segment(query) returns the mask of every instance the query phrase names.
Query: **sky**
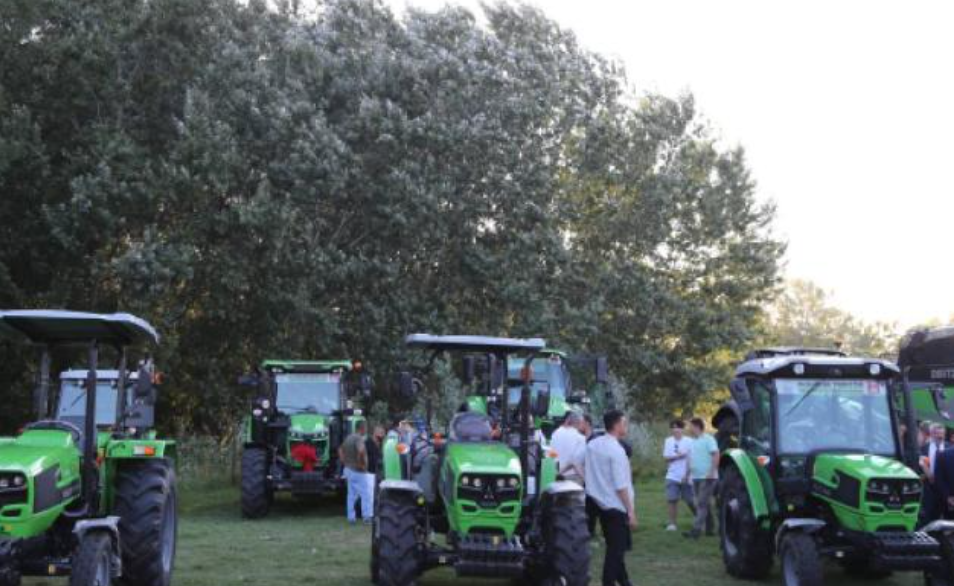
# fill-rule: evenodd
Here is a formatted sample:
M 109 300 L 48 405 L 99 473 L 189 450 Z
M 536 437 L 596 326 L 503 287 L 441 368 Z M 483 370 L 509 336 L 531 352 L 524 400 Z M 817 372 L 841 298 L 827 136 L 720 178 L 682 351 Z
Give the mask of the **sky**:
M 947 233 L 954 214 L 951 180 L 954 128 L 954 33 L 954 3 L 945 1 L 805 0 L 794 2 L 755 0 L 528 0 L 578 36 L 583 46 L 624 63 L 636 92 L 657 91 L 671 96 L 691 91 L 699 109 L 728 146 L 744 146 L 762 199 L 777 204 L 776 235 L 787 242 L 786 276 L 811 280 L 831 292 L 836 305 L 865 319 L 895 322 L 903 329 L 931 319 L 954 320 L 954 262 L 944 258 L 954 241 Z M 408 6 L 437 10 L 448 0 L 384 0 L 400 13 Z M 449 0 L 453 4 L 478 9 L 480 0 Z

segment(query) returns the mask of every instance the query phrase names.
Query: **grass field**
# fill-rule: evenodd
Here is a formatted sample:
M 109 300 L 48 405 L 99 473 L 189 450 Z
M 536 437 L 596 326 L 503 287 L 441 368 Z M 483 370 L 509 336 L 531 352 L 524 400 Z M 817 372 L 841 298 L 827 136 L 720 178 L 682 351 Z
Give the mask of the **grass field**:
M 217 586 L 247 584 L 262 586 L 281 586 L 313 584 L 325 586 L 369 586 L 368 569 L 370 529 L 363 526 L 351 527 L 344 521 L 341 501 L 302 503 L 289 499 L 280 499 L 270 517 L 262 521 L 251 522 L 240 519 L 237 493 L 231 486 L 187 489 L 182 496 L 180 529 L 175 586 Z M 659 482 L 640 484 L 638 504 L 641 525 L 634 537 L 634 551 L 629 555 L 628 566 L 635 584 L 646 586 L 688 585 L 697 586 L 723 586 L 746 583 L 732 580 L 724 574 L 715 537 L 689 543 L 680 534 L 663 532 L 664 508 Z M 457 580 L 449 570 L 426 574 L 419 586 L 455 585 L 464 586 L 507 584 L 493 581 Z M 911 586 L 922 583 L 919 575 L 910 574 L 876 582 L 883 586 Z M 867 583 L 849 580 L 837 567 L 830 567 L 827 576 L 827 584 L 849 586 Z M 591 584 L 598 585 L 603 549 L 594 548 Z M 30 580 L 24 583 L 29 586 L 62 586 L 66 581 Z M 777 572 L 765 584 L 780 584 Z

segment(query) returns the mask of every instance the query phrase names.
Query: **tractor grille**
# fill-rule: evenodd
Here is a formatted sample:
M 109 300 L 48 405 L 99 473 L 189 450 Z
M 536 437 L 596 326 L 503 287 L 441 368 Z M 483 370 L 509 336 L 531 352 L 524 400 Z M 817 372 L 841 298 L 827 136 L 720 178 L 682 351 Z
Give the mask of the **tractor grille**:
M 525 550 L 519 540 L 515 537 L 507 538 L 498 535 L 480 534 L 471 534 L 461 539 L 458 543 L 459 558 L 455 564 L 456 573 L 460 576 L 471 576 L 496 578 L 521 576 L 524 569 Z
M 482 508 L 497 508 L 503 503 L 520 500 L 520 482 L 519 477 L 511 475 L 463 474 L 458 480 L 458 488 L 457 495 L 459 499 L 472 501 L 476 503 Z
M 921 485 L 919 481 L 898 479 L 873 479 L 868 482 L 865 495 L 868 502 L 882 505 L 888 509 L 900 509 L 907 505 L 919 503 L 921 498 Z

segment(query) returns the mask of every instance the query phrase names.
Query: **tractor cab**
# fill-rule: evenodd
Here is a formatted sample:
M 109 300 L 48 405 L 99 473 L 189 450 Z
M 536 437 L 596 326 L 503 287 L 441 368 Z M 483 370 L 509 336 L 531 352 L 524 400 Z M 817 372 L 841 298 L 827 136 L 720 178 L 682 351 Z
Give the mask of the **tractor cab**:
M 155 394 L 146 369 L 133 376 L 126 369 L 128 347 L 158 343 L 158 334 L 147 322 L 127 314 L 98 314 L 64 311 L 0 311 L 0 337 L 36 347 L 40 355 L 39 375 L 34 397 L 38 420 L 25 426 L 18 437 L 0 440 L 0 478 L 14 478 L 15 491 L 0 484 L 0 584 L 17 584 L 21 575 L 73 576 L 74 583 L 109 585 L 115 577 L 147 586 L 168 586 L 171 581 L 177 526 L 172 442 L 156 440 L 154 432 L 144 438 L 145 427 L 151 427 Z M 87 355 L 86 368 L 62 373 L 54 409 L 49 410 L 53 351 L 59 356 L 76 352 Z M 99 370 L 101 351 L 108 352 L 116 362 L 114 370 Z
M 730 387 L 732 399 L 712 421 L 720 430 L 725 448 L 720 466 L 719 506 L 723 558 L 729 573 L 741 578 L 759 578 L 768 574 L 775 553 L 781 558 L 786 586 L 821 583 L 821 557 L 832 557 L 850 572 L 871 575 L 900 570 L 922 570 L 930 577 L 947 570 L 941 543 L 954 526 L 943 522 L 918 530 L 922 486 L 905 445 L 914 441 L 913 426 L 899 418 L 895 406 L 902 405 L 910 412 L 910 391 L 896 365 L 882 360 L 847 356 L 840 352 L 805 349 L 770 349 L 753 352 L 738 368 Z
M 406 338 L 407 347 L 430 354 L 427 366 L 399 376 L 401 394 L 409 399 L 420 393 L 440 393 L 421 382 L 436 360 L 446 355 L 460 359 L 467 396 L 445 433 L 428 433 L 389 437 L 383 449 L 385 477 L 380 486 L 372 549 L 372 580 L 393 586 L 410 586 L 424 571 L 441 566 L 452 567 L 459 576 L 521 578 L 527 581 L 583 586 L 588 582 L 588 551 L 584 526 L 583 490 L 577 484 L 558 480 L 555 456 L 546 451 L 537 434 L 536 422 L 549 414 L 548 408 L 555 386 L 563 394 L 567 378 L 560 362 L 543 353 L 544 340 L 414 334 Z M 444 535 L 443 544 L 431 535 Z M 517 372 L 519 384 L 511 375 Z
M 243 460 L 243 514 L 250 518 L 262 517 L 268 513 L 273 495 L 277 492 L 288 492 L 299 496 L 328 494 L 341 490 L 343 483 L 342 471 L 337 455 L 338 447 L 364 417 L 359 405 L 370 396 L 371 381 L 360 362 L 343 360 L 308 361 L 266 360 L 255 373 L 241 377 L 240 384 L 256 388 L 256 394 L 245 426 Z
M 921 330 L 910 333 L 902 340 L 899 356 L 899 364 L 910 384 L 915 413 L 917 421 L 929 421 L 945 425 L 949 434 L 954 431 L 954 325 L 933 329 Z
M 519 355 L 512 357 L 507 366 L 508 401 L 511 410 L 515 411 L 519 404 L 524 383 L 523 378 L 526 369 L 530 372 L 531 402 L 542 415 L 535 416 L 535 426 L 548 440 L 570 411 L 600 415 L 605 411 L 612 408 L 612 396 L 606 388 L 608 384 L 608 373 L 605 357 L 571 357 L 559 350 L 543 349 L 527 366 Z M 589 391 L 582 385 L 574 385 L 575 376 L 580 380 L 587 379 L 593 390 Z M 604 389 L 603 394 L 598 391 Z

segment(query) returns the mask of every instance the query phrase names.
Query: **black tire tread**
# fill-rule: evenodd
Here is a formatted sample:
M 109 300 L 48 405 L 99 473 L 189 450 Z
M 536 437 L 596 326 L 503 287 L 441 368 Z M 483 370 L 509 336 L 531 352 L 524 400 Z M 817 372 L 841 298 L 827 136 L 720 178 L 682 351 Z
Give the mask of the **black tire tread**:
M 382 492 L 380 496 L 377 524 L 376 546 L 378 554 L 378 586 L 413 586 L 420 571 L 420 566 L 417 553 L 416 524 L 416 508 L 412 498 L 407 495 Z
M 268 452 L 262 448 L 249 447 L 244 450 L 242 456 L 241 508 L 243 517 L 249 519 L 260 519 L 268 515 L 271 503 L 271 497 L 268 485 Z
M 823 567 L 821 558 L 814 540 L 809 534 L 797 532 L 790 532 L 783 537 L 780 547 L 780 555 L 783 566 L 783 585 L 785 577 L 784 568 L 791 558 L 796 564 L 794 570 L 798 577 L 798 586 L 823 586 Z
M 0 586 L 20 586 L 21 581 L 21 577 L 17 567 L 15 565 L 17 554 L 14 541 L 0 540 Z
M 94 584 L 98 563 L 102 555 L 111 556 L 112 542 L 111 538 L 106 532 L 96 531 L 85 535 L 80 542 L 76 552 L 73 557 L 69 582 L 70 586 L 89 586 Z
M 123 575 L 119 583 L 129 586 L 170 586 L 172 576 L 165 574 L 162 562 L 162 535 L 165 510 L 167 506 L 176 507 L 175 473 L 169 460 L 131 461 L 123 464 L 118 470 L 113 511 L 120 519 L 119 525 Z
M 730 466 L 724 471 L 718 495 L 718 504 L 720 528 L 720 545 L 724 564 L 728 573 L 737 578 L 758 580 L 766 577 L 771 570 L 773 561 L 772 542 L 771 535 L 759 527 L 752 509 L 752 504 L 744 480 L 735 466 Z M 740 523 L 749 528 L 740 538 L 737 545 L 738 553 L 732 557 L 725 544 L 725 533 L 723 508 L 733 496 L 738 499 L 741 512 Z
M 580 529 L 586 527 L 586 511 L 582 494 L 560 495 L 548 510 L 548 517 L 545 523 L 546 547 L 546 557 L 550 566 L 543 572 L 546 577 L 544 583 L 559 584 L 563 586 L 585 586 L 589 584 L 590 552 L 587 532 Z

